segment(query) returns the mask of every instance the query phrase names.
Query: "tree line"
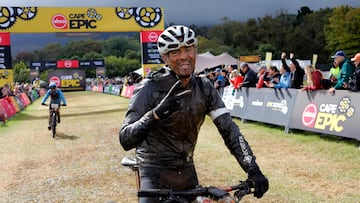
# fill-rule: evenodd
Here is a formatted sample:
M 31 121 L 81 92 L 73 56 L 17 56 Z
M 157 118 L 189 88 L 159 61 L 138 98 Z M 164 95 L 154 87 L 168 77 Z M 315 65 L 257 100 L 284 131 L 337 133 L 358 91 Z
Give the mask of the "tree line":
M 345 5 L 334 8 L 325 8 L 315 11 L 312 10 L 308 7 L 301 7 L 296 14 L 290 14 L 280 9 L 275 15 L 266 15 L 260 18 L 251 18 L 244 22 L 230 20 L 224 16 L 221 24 L 210 26 L 203 26 L 189 25 L 197 33 L 198 39 L 198 52 L 201 53 L 208 51 L 216 55 L 226 52 L 235 57 L 249 55 L 260 55 L 264 61 L 266 52 L 273 52 L 273 59 L 279 59 L 281 52 L 295 52 L 296 58 L 311 60 L 314 53 L 318 55 L 317 64 L 330 64 L 333 60 L 329 57 L 337 50 L 344 50 L 348 56 L 352 56 L 359 52 L 360 42 L 360 8 L 355 8 Z M 13 62 L 15 71 L 15 80 L 26 81 L 26 77 L 19 75 L 28 72 L 30 62 L 34 61 L 45 60 L 76 59 L 81 60 L 104 59 L 106 67 L 106 76 L 111 77 L 124 76 L 133 71 L 141 67 L 141 49 L 139 33 L 135 33 L 131 36 L 114 36 L 104 40 L 83 39 L 85 40 L 70 41 L 64 45 L 57 43 L 51 43 L 40 49 L 30 52 L 25 51 L 19 53 L 13 58 Z M 94 76 L 94 71 L 90 71 L 86 74 L 90 77 Z M 40 76 L 46 80 L 46 72 Z

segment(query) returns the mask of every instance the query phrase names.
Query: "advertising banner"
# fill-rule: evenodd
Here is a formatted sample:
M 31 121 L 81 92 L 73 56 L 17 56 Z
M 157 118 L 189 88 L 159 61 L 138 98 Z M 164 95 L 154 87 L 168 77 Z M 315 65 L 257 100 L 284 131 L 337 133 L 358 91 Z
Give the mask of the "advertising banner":
M 247 101 L 248 97 L 245 88 L 236 90 L 231 86 L 228 86 L 224 88 L 222 99 L 223 100 L 226 107 L 230 112 L 231 115 L 235 117 L 243 118 L 244 117 L 244 113 L 245 105 Z
M 358 112 L 360 107 L 359 92 L 352 92 L 344 90 L 336 91 L 334 96 L 330 94 L 325 90 L 317 90 L 310 92 L 299 92 L 295 102 L 296 109 L 295 107 L 290 119 L 289 128 L 291 128 L 317 132 L 325 134 L 338 135 L 342 137 L 348 137 L 360 140 L 359 126 L 358 123 L 360 119 L 360 115 Z
M 14 82 L 13 71 L 12 69 L 0 69 L 0 87 L 2 87 L 6 84 L 10 84 L 8 85 L 12 86 Z
M 32 61 L 30 64 L 30 69 L 40 70 L 45 70 L 53 68 L 92 68 L 105 67 L 105 61 L 103 60 L 59 60 L 57 61 Z
M 140 34 L 140 39 L 142 46 L 142 53 L 143 75 L 144 76 L 149 72 L 152 70 L 157 70 L 151 68 L 155 68 L 163 66 L 164 62 L 161 57 L 158 51 L 157 46 L 157 40 L 159 36 L 162 32 L 162 30 L 155 30 L 153 31 L 142 31 Z
M 2 33 L 0 29 L 0 69 L 12 69 L 11 51 L 10 44 L 10 33 L 8 32 L 4 32 Z
M 58 60 L 57 63 L 57 68 L 79 68 L 79 61 L 77 60 Z
M 57 87 L 61 88 L 63 90 L 84 90 L 85 88 L 86 83 L 85 78 L 85 70 L 79 69 L 50 69 L 48 75 L 49 83 L 54 82 L 56 83 Z
M 245 119 L 257 121 L 283 126 L 287 127 L 291 115 L 291 111 L 293 108 L 296 96 L 298 90 L 294 89 L 285 89 L 263 88 L 259 89 L 253 88 L 247 88 L 248 90 L 247 106 L 246 106 L 243 118 Z
M 0 32 L 23 33 L 29 33 L 52 32 L 56 33 L 67 32 L 139 32 L 145 30 L 160 30 L 164 29 L 164 20 L 163 11 L 161 8 L 153 7 L 113 7 L 115 8 L 107 7 L 0 7 L 1 20 Z
M 287 127 L 288 125 L 291 114 L 294 104 L 296 96 L 298 90 L 294 89 L 282 89 L 264 88 L 260 89 L 254 88 L 242 88 L 234 91 L 233 87 L 225 87 L 223 95 L 223 100 L 228 110 L 229 109 L 232 116 L 237 117 L 244 119 L 256 121 L 283 126 Z

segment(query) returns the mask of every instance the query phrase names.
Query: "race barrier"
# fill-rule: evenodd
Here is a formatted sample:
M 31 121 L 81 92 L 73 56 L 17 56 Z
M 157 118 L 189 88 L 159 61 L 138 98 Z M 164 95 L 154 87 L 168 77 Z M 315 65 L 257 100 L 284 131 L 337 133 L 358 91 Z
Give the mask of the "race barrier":
M 289 129 L 297 129 L 325 134 L 340 136 L 360 140 L 360 128 L 356 123 L 360 118 L 360 114 L 356 111 L 360 104 L 360 93 L 352 92 L 345 90 L 337 90 L 334 94 L 330 94 L 325 90 L 318 90 L 310 92 L 294 89 L 254 88 L 243 88 L 239 90 L 235 90 L 231 87 L 226 87 L 222 99 L 233 117 L 237 117 L 243 120 L 250 120 L 277 125 L 285 127 L 285 132 L 288 133 Z
M 104 89 L 104 93 L 112 94 L 116 95 L 120 95 L 121 90 L 122 86 L 120 85 L 107 85 L 109 86 L 105 86 Z
M 251 88 L 242 88 L 235 91 L 233 87 L 229 86 L 224 89 L 222 99 L 233 117 L 239 118 L 243 121 L 249 120 L 276 125 L 284 127 L 286 134 L 292 129 L 296 129 L 324 134 L 333 135 L 355 139 L 360 141 L 360 126 L 356 122 L 360 120 L 360 113 L 357 113 L 360 102 L 360 94 L 357 92 L 352 92 L 345 90 L 337 90 L 334 94 L 330 94 L 327 90 L 305 91 L 301 91 L 297 89 Z M 132 97 L 133 93 L 138 84 L 130 86 L 124 86 L 120 88 L 113 86 L 104 87 L 104 93 L 117 93 L 121 90 L 120 96 L 128 98 Z M 92 91 L 99 91 L 100 88 L 96 86 L 91 86 Z
M 121 96 L 129 98 L 131 98 L 133 94 L 134 90 L 136 87 L 136 85 L 131 85 L 133 86 L 124 86 L 121 93 Z
M 9 119 L 15 115 L 17 113 L 23 110 L 32 103 L 32 101 L 40 97 L 39 93 L 29 92 L 33 95 L 31 99 L 26 93 L 21 93 L 14 96 L 7 97 L 0 99 L 0 121 L 5 121 Z M 39 92 L 42 93 L 40 92 L 44 92 L 44 90 Z M 35 91 L 37 90 L 32 90 Z

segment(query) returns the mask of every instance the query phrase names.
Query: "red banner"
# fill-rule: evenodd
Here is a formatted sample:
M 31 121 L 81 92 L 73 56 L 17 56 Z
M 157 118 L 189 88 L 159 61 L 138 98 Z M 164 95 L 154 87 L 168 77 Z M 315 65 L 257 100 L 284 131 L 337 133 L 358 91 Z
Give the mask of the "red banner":
M 159 36 L 163 31 L 159 30 L 160 31 L 143 31 L 139 34 L 141 34 L 141 43 L 156 43 Z
M 8 32 L 0 32 L 0 46 L 10 46 L 10 33 Z
M 77 60 L 58 60 L 57 63 L 57 68 L 79 68 L 79 61 Z

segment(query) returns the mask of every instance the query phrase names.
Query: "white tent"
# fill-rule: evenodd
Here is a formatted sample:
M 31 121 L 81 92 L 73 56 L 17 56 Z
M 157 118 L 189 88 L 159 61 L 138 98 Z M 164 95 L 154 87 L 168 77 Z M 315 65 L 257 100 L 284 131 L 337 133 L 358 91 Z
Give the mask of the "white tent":
M 208 68 L 208 69 L 221 65 L 236 65 L 238 64 L 238 60 L 227 53 L 225 52 L 219 55 L 215 56 L 210 53 L 211 52 L 208 52 L 200 54 L 197 55 L 197 59 L 195 67 L 195 72 L 199 73 L 203 71 Z

